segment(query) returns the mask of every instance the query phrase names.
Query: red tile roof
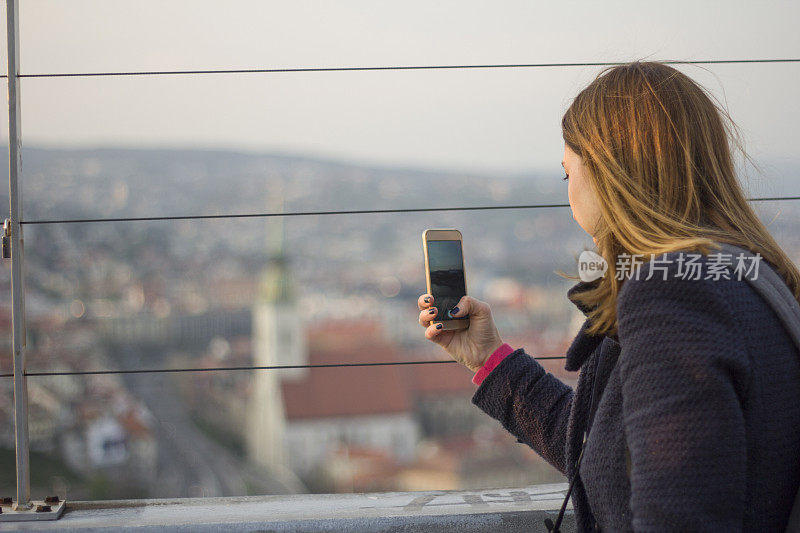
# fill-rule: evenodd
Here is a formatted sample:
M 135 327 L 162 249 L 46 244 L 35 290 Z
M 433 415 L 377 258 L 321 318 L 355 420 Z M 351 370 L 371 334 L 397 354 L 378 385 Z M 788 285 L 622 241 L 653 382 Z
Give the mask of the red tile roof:
M 282 388 L 287 419 L 313 418 L 396 413 L 411 411 L 411 398 L 404 382 L 404 368 L 396 366 L 310 368 L 305 380 L 284 382 Z M 384 362 L 398 361 L 398 355 L 389 344 L 379 338 L 378 330 L 370 325 L 346 323 L 334 327 L 329 325 L 312 332 L 309 341 L 309 364 Z
M 117 416 L 117 420 L 129 435 L 136 438 L 148 438 L 152 437 L 150 429 L 137 412 L 133 409 L 129 409 Z
M 429 396 L 444 394 L 467 394 L 472 395 L 477 387 L 470 381 L 475 374 L 459 363 L 448 363 L 417 365 L 412 365 L 407 368 L 409 375 L 409 383 L 416 396 Z M 441 356 L 435 360 L 447 360 L 451 357 L 442 351 Z
M 309 368 L 307 378 L 298 382 L 283 382 L 282 387 L 287 419 L 292 419 L 384 414 L 410 412 L 417 396 L 444 393 L 458 393 L 469 394 L 476 388 L 471 382 L 472 373 L 457 363 L 442 364 L 328 368 Z M 420 359 L 414 354 L 405 354 L 396 350 L 391 343 L 383 338 L 380 323 L 344 321 L 324 324 L 309 331 L 309 364 L 393 362 Z M 442 360 L 448 356 L 442 352 Z

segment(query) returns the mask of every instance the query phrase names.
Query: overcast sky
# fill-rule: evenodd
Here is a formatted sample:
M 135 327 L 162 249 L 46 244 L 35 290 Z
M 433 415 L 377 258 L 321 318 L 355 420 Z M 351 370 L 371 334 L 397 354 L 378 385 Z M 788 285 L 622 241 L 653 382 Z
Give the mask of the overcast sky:
M 251 68 L 613 61 L 640 59 L 683 59 L 800 58 L 800 2 L 644 2 L 420 1 L 367 1 L 56 0 L 21 0 L 21 73 Z M 421 167 L 520 172 L 544 170 L 560 173 L 561 156 L 560 117 L 576 93 L 596 75 L 600 67 L 222 75 L 22 80 L 22 141 L 29 146 L 80 146 L 209 147 L 251 151 L 284 151 L 371 163 Z M 795 128 L 800 116 L 800 64 L 679 66 L 724 101 L 745 135 L 749 152 L 758 159 L 799 156 Z M 3 66 L 7 53 L 3 36 Z

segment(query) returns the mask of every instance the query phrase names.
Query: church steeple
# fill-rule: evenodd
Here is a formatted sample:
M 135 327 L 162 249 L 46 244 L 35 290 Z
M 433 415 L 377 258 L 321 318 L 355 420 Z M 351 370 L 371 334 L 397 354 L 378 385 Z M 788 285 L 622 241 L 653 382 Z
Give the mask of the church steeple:
M 258 294 L 258 303 L 271 304 L 283 304 L 294 303 L 296 300 L 296 293 L 293 285 L 288 266 L 288 261 L 285 256 L 271 257 L 269 266 L 264 269 L 259 283 Z
M 308 354 L 303 314 L 300 310 L 291 274 L 286 245 L 286 231 L 282 217 L 267 217 L 266 246 L 270 260 L 261 274 L 253 307 L 253 325 L 252 329 L 253 363 L 258 366 L 299 366 L 308 364 Z M 285 428 L 286 424 L 281 385 L 284 381 L 305 379 L 308 369 L 302 367 L 258 371 L 253 374 L 252 390 L 248 407 L 248 423 L 245 436 L 248 457 L 259 464 L 275 468 L 286 465 L 286 455 Z M 272 201 L 267 203 L 269 212 L 281 213 L 284 209 L 283 187 L 270 185 L 268 193 Z
M 270 255 L 269 264 L 262 273 L 258 291 L 258 301 L 263 303 L 286 304 L 297 300 L 290 274 L 288 257 L 286 253 L 286 231 L 283 217 L 268 217 L 267 222 L 267 238 L 266 247 Z M 285 205 L 282 187 L 276 187 L 274 191 L 275 195 L 271 204 L 272 212 L 281 213 L 285 210 Z

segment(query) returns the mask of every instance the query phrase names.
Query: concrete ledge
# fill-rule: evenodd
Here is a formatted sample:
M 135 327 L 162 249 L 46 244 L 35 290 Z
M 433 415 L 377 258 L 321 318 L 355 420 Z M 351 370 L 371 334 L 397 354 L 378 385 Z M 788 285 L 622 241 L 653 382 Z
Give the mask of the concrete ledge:
M 458 533 L 547 531 L 542 522 L 548 517 L 555 519 L 568 486 L 560 483 L 512 489 L 492 489 L 473 491 L 396 492 L 363 494 L 318 494 L 160 500 L 137 500 L 86 502 L 68 502 L 63 518 L 52 522 L 5 524 L 0 530 L 76 531 L 164 531 L 311 532 L 353 531 L 362 532 L 426 532 L 458 529 Z M 565 533 L 576 529 L 572 511 L 568 510 L 562 529 Z

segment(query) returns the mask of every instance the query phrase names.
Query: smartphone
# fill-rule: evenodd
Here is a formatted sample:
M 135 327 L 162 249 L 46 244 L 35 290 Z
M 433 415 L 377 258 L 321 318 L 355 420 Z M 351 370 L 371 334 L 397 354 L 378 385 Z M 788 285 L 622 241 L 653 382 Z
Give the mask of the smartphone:
M 450 312 L 467 293 L 462 248 L 462 237 L 461 232 L 455 229 L 427 229 L 422 233 L 427 292 L 434 297 L 434 305 L 438 311 L 434 324 L 442 324 L 444 330 L 454 330 L 465 329 L 469 327 L 469 317 L 453 318 Z

